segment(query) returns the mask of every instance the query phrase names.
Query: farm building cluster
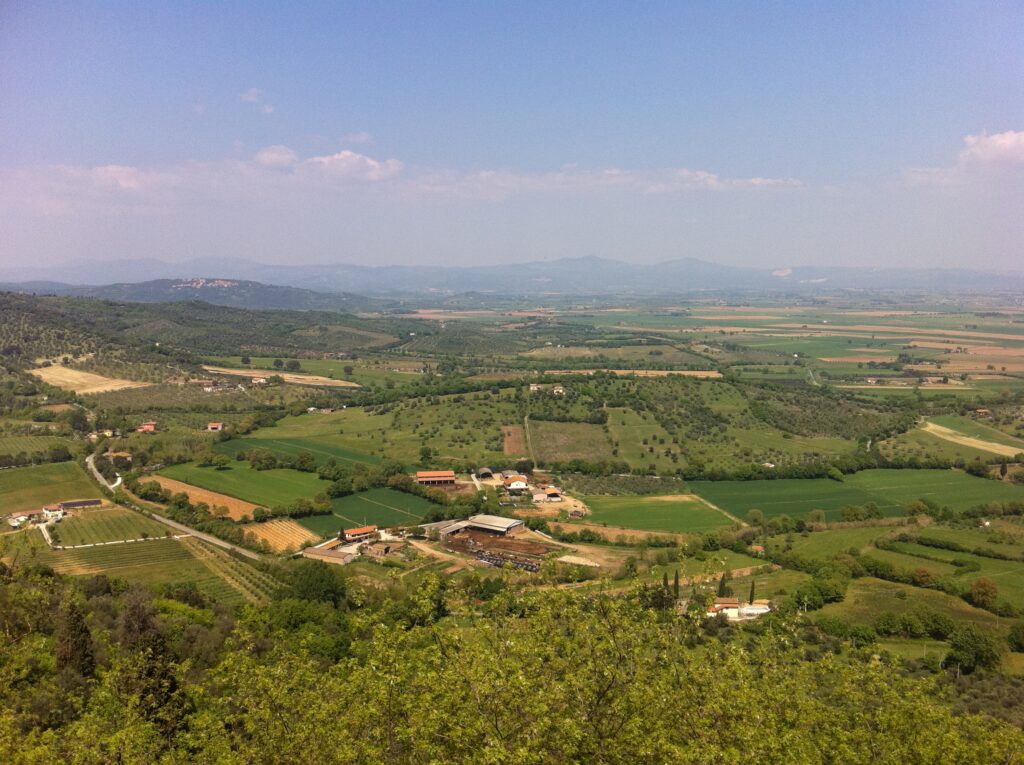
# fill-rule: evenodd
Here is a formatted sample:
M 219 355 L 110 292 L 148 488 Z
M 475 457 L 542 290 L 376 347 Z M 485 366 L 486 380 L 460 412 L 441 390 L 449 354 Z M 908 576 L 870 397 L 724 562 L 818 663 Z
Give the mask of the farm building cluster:
M 83 499 L 67 501 L 45 506 L 37 510 L 17 513 L 10 515 L 7 520 L 8 524 L 14 528 L 21 528 L 27 525 L 36 524 L 44 524 L 52 522 L 58 522 L 64 518 L 66 511 L 102 505 L 102 499 Z

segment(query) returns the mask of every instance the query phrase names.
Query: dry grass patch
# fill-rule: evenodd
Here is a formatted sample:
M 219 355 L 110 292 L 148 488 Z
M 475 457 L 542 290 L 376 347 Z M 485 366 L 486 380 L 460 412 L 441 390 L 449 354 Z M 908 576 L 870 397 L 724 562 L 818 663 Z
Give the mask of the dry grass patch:
M 502 428 L 503 440 L 503 451 L 506 456 L 527 456 L 527 448 L 524 430 L 522 426 L 505 426 Z
M 148 387 L 150 383 L 114 378 L 110 378 L 60 365 L 49 366 L 30 370 L 31 374 L 38 377 L 47 383 L 83 395 L 116 391 L 135 388 Z
M 250 377 L 264 377 L 279 376 L 287 383 L 302 385 L 310 385 L 326 387 L 347 387 L 351 388 L 360 387 L 357 383 L 316 375 L 286 372 L 281 370 L 268 369 L 242 369 L 208 366 L 203 365 L 203 369 L 210 372 L 227 375 Z
M 290 519 L 280 519 L 262 523 L 249 524 L 245 528 L 246 532 L 251 534 L 261 541 L 265 541 L 274 552 L 281 553 L 291 550 L 299 550 L 305 543 L 318 541 L 320 537 Z
M 234 497 L 204 489 L 173 479 L 158 475 L 152 475 L 143 480 L 155 480 L 161 487 L 172 493 L 186 493 L 193 504 L 204 502 L 212 508 L 217 506 L 226 507 L 228 511 L 227 516 L 231 519 L 237 521 L 244 517 L 251 518 L 254 510 L 260 506 Z
M 932 422 L 925 422 L 921 429 L 943 439 L 960 445 L 985 451 L 1003 456 L 1014 457 L 1022 452 L 1020 448 L 993 442 L 965 435 L 959 432 Z

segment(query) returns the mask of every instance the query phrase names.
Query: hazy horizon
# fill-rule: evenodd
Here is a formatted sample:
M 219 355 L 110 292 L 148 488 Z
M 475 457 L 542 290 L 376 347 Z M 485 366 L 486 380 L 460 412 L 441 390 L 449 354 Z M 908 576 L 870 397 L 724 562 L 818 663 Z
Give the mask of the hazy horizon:
M 127 259 L 152 259 L 178 263 L 205 258 L 237 258 L 262 264 L 474 265 L 595 256 L 645 265 L 689 256 L 718 264 L 778 268 L 802 266 L 935 267 L 1020 272 L 1024 198 L 1024 6 L 1014 3 L 881 3 L 832 8 L 803 2 L 772 8 L 710 4 L 581 5 L 527 3 L 501 7 L 448 4 L 359 5 L 133 4 L 108 2 L 82 6 L 3 6 L 0 13 L 0 270 Z

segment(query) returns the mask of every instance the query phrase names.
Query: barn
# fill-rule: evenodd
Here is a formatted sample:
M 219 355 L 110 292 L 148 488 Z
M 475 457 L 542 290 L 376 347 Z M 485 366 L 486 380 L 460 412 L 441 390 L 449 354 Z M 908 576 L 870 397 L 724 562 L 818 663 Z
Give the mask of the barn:
M 456 481 L 456 476 L 453 470 L 444 470 L 440 471 L 420 471 L 416 473 L 415 479 L 418 484 L 426 486 L 454 486 Z

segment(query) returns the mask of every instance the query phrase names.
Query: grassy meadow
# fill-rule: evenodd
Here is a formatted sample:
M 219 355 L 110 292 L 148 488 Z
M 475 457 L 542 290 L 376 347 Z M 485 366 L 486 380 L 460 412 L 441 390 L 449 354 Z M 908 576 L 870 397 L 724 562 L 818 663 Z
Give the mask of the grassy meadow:
M 726 526 L 732 525 L 732 521 L 720 512 L 710 507 L 697 497 L 683 495 L 679 496 L 607 496 L 587 497 L 583 500 L 591 511 L 588 522 L 641 530 L 686 533 L 702 533 Z
M 1024 500 L 1024 487 L 974 477 L 957 470 L 895 470 L 880 469 L 864 471 L 848 476 L 841 482 L 825 479 L 786 479 L 762 481 L 697 481 L 689 484 L 693 492 L 743 519 L 751 509 L 760 509 L 767 518 L 782 515 L 800 518 L 817 509 L 824 510 L 827 522 L 841 520 L 841 508 L 847 505 L 865 505 L 869 502 L 875 502 L 885 516 L 902 515 L 905 504 L 920 498 L 927 498 L 941 505 L 961 509 L 992 501 Z
M 98 488 L 87 476 L 83 468 L 74 461 L 0 470 L 0 515 L 40 509 L 44 505 L 72 499 L 98 498 L 102 496 Z
M 159 474 L 196 486 L 242 499 L 264 507 L 272 507 L 289 503 L 300 498 L 311 498 L 325 491 L 329 483 L 319 480 L 316 474 L 286 469 L 278 469 L 259 471 L 254 469 L 246 462 L 234 461 L 227 468 L 199 467 L 192 463 L 175 465 L 162 469 Z

